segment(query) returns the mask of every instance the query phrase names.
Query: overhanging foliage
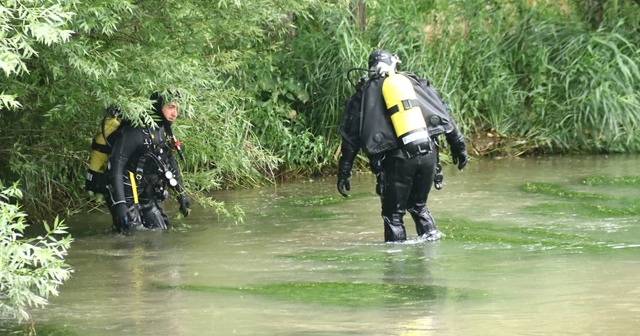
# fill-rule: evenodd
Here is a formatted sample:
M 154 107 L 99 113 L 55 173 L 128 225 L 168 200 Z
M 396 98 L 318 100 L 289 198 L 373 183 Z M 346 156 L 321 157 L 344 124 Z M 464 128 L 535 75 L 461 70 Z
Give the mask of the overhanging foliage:
M 81 190 L 90 142 L 108 104 L 119 104 L 130 119 L 144 120 L 151 103 L 147 99 L 152 91 L 174 89 L 181 90 L 181 117 L 174 128 L 188 155 L 184 167 L 187 186 L 193 191 L 208 192 L 221 188 L 247 187 L 273 181 L 281 173 L 316 173 L 332 167 L 340 138 L 336 132 L 344 102 L 352 90 L 345 78 L 348 68 L 364 66 L 369 51 L 380 46 L 398 53 L 403 60 L 403 68 L 427 77 L 449 104 L 475 155 L 497 154 L 635 152 L 640 151 L 638 81 L 640 6 L 634 1 L 582 1 L 474 0 L 394 1 L 320 0 L 186 1 L 29 0 L 4 2 L 0 7 L 1 102 L 0 121 L 0 181 L 21 181 L 30 215 L 45 218 L 68 209 L 86 209 L 87 198 Z

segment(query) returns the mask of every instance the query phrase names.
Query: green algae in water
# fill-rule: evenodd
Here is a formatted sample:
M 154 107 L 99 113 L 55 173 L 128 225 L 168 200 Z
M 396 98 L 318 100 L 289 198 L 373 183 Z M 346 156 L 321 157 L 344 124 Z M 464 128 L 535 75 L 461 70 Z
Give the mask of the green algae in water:
M 358 199 L 368 197 L 376 194 L 372 193 L 352 193 L 349 197 L 345 197 L 341 195 L 333 196 L 322 196 L 302 198 L 296 199 L 287 203 L 290 205 L 299 207 L 300 206 L 308 207 L 311 206 L 322 206 L 335 204 L 344 202 L 350 200 L 354 199 Z
M 301 199 L 297 199 L 291 202 L 290 201 L 290 205 L 297 206 L 305 206 L 303 207 L 312 206 L 327 205 L 345 202 L 347 198 L 341 196 L 334 196 L 322 197 L 322 196 L 306 198 Z
M 629 206 L 622 204 L 618 206 L 589 203 L 569 203 L 557 202 L 555 203 L 545 203 L 526 207 L 526 209 L 533 213 L 545 215 L 554 214 L 563 214 L 578 215 L 583 217 L 592 218 L 621 217 L 630 216 L 640 216 L 640 207 L 636 205 Z
M 278 257 L 314 264 L 309 267 L 330 266 L 333 273 L 339 274 L 343 274 L 350 277 L 360 273 L 365 275 L 369 272 L 383 270 L 387 271 L 391 268 L 398 268 L 398 274 L 402 273 L 404 279 L 410 283 L 421 282 L 425 279 L 425 271 L 428 267 L 429 259 L 425 254 L 424 247 L 419 244 L 413 244 L 409 246 L 405 246 L 402 251 L 395 251 L 391 253 L 379 250 L 379 246 L 375 247 L 374 250 L 362 250 L 358 248 L 354 250 L 314 250 L 302 252 L 296 254 L 282 255 Z
M 586 185 L 593 186 L 611 185 L 620 186 L 640 186 L 640 176 L 627 176 L 615 177 L 603 175 L 600 176 L 590 177 L 582 180 L 581 183 Z
M 535 182 L 531 182 L 524 184 L 521 188 L 526 192 L 550 196 L 555 196 L 567 199 L 596 199 L 600 200 L 613 199 L 613 196 L 606 195 L 593 193 L 589 193 L 572 191 L 564 187 L 560 186 L 556 184 Z
M 367 253 L 361 253 L 348 250 L 315 250 L 292 255 L 281 255 L 280 257 L 297 260 L 303 260 L 327 262 L 340 263 L 349 263 L 374 262 L 386 261 L 388 257 L 384 254 L 378 253 L 371 254 Z
M 556 249 L 588 251 L 601 251 L 605 249 L 609 250 L 613 246 L 621 242 L 605 241 L 599 237 L 591 237 L 587 235 L 563 233 L 553 229 L 541 226 L 511 226 L 507 224 L 471 220 L 463 218 L 444 218 L 438 221 L 442 231 L 446 233 L 446 240 L 454 240 L 482 244 L 492 244 L 504 246 L 511 248 L 525 248 L 529 250 L 545 250 Z
M 596 193 L 589 193 L 572 191 L 565 187 L 560 186 L 556 184 L 531 182 L 522 186 L 521 189 L 527 192 L 532 193 L 549 196 L 562 199 L 564 202 L 545 203 L 526 207 L 529 211 L 539 214 L 567 214 L 578 215 L 590 218 L 598 218 L 614 216 L 635 216 L 640 215 L 639 198 L 619 197 Z M 609 178 L 601 176 L 582 180 L 582 184 L 591 185 L 621 185 L 627 183 L 635 183 L 637 177 Z M 580 200 L 580 204 L 575 202 Z
M 458 300 L 472 298 L 471 292 L 463 290 L 441 286 L 425 285 L 336 282 L 303 282 L 301 283 L 292 283 L 274 284 L 233 288 L 226 287 L 198 286 L 187 285 L 179 286 L 166 286 L 170 288 L 193 291 L 214 292 L 228 292 L 249 293 L 268 296 L 282 300 L 300 303 L 350 307 L 371 307 L 398 306 L 427 301 L 451 299 Z M 476 296 L 481 298 L 481 293 Z
M 319 196 L 295 199 L 282 202 L 281 205 L 282 205 L 280 215 L 283 216 L 290 216 L 295 218 L 314 219 L 330 219 L 336 215 L 326 210 L 325 206 L 342 203 L 354 199 L 369 197 L 376 194 L 370 193 L 355 193 L 347 197 L 341 195 L 335 196 Z

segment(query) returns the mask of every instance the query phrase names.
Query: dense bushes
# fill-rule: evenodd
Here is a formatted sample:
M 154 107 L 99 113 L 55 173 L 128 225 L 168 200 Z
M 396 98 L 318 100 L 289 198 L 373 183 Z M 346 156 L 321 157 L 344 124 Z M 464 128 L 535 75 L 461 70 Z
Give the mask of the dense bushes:
M 72 239 L 66 232 L 66 226 L 56 218 L 51 227 L 45 222 L 46 235 L 30 238 L 24 237 L 27 225 L 25 221 L 26 213 L 22 212 L 18 206 L 10 203 L 21 200 L 21 191 L 14 186 L 6 188 L 0 182 L 0 320 L 7 318 L 14 318 L 18 320 L 30 320 L 29 307 L 41 307 L 47 304 L 47 297 L 58 294 L 58 288 L 71 274 L 72 270 L 65 262 L 65 258 Z
M 562 153 L 637 152 L 640 148 L 637 88 L 640 75 L 637 31 L 640 20 L 640 6 L 634 1 L 488 1 L 484 0 L 366 1 L 366 10 L 355 17 L 356 0 L 255 1 L 109 1 L 38 1 L 4 2 L 0 16 L 1 87 L 0 150 L 0 181 L 20 181 L 25 194 L 25 207 L 33 218 L 48 218 L 65 210 L 87 209 L 82 185 L 90 140 L 108 104 L 119 103 L 129 118 L 143 120 L 150 105 L 147 96 L 153 90 L 180 89 L 182 115 L 174 130 L 181 139 L 188 159 L 183 165 L 188 189 L 206 192 L 222 188 L 248 187 L 268 182 L 283 174 L 331 171 L 340 140 L 337 131 L 343 103 L 352 90 L 345 76 L 348 68 L 365 66 L 368 53 L 377 46 L 400 54 L 403 68 L 429 78 L 449 104 L 475 155 L 521 155 L 529 153 Z

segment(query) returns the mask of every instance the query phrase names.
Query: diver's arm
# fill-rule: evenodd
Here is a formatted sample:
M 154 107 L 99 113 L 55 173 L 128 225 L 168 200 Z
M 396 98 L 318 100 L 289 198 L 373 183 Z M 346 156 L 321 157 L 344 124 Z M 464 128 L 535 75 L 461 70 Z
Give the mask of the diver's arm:
M 339 193 L 343 196 L 347 197 L 348 195 L 346 191 L 350 191 L 350 184 L 349 179 L 351 175 L 351 171 L 353 164 L 355 158 L 358 152 L 359 148 L 354 146 L 351 142 L 348 141 L 343 137 L 341 148 L 341 156 L 339 160 L 338 167 L 338 173 L 337 188 Z
M 349 195 L 345 192 L 350 190 L 350 186 L 349 179 L 354 161 L 361 146 L 360 133 L 360 121 L 362 90 L 359 90 L 346 101 L 341 124 L 339 128 L 339 132 L 342 136 L 341 153 L 338 164 L 338 175 L 337 188 L 340 194 L 346 197 Z
M 360 149 L 344 138 L 341 145 L 341 154 L 338 165 L 338 176 L 344 178 L 348 178 L 350 177 L 353 164 L 359 150 Z
M 114 205 L 125 202 L 124 182 L 123 177 L 126 172 L 126 167 L 128 162 L 144 143 L 144 134 L 136 129 L 131 127 L 126 127 L 122 132 L 121 136 L 116 140 L 109 158 L 109 163 L 110 167 L 109 172 L 109 179 L 110 183 L 112 200 Z
M 189 199 L 186 193 L 186 189 L 182 180 L 178 164 L 173 154 L 170 150 L 167 157 L 167 161 L 169 168 L 172 172 L 177 182 L 176 186 L 172 186 L 172 189 L 177 192 L 176 200 L 179 204 L 179 209 L 185 218 L 189 215 L 190 203 Z
M 466 152 L 466 145 L 464 137 L 457 127 L 454 127 L 453 131 L 445 134 L 446 139 L 450 147 L 451 151 L 452 162 L 457 165 L 459 170 L 462 170 L 466 165 L 468 160 L 468 156 Z
M 184 194 L 186 190 L 184 185 L 179 167 L 176 159 L 174 155 L 173 154 L 170 150 L 167 156 L 167 160 L 169 167 L 177 182 L 177 185 L 172 187 L 176 192 L 180 194 Z

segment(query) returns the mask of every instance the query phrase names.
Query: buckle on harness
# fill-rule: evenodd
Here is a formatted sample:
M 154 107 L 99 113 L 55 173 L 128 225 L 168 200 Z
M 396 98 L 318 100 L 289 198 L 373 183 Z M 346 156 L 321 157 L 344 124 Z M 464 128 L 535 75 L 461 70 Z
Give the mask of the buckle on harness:
M 418 106 L 420 106 L 420 103 L 418 99 L 406 99 L 401 101 L 404 112 L 405 111 L 411 108 Z M 396 104 L 387 110 L 390 115 L 400 111 L 400 104 Z
M 416 99 L 406 99 L 402 101 L 402 108 L 403 106 L 405 110 L 407 110 L 413 107 L 420 106 L 420 101 Z
M 411 108 L 416 105 L 413 104 L 414 100 L 403 100 L 402 102 L 404 110 L 407 110 Z

